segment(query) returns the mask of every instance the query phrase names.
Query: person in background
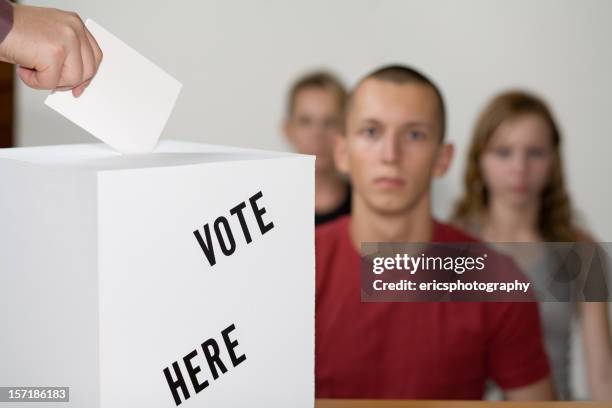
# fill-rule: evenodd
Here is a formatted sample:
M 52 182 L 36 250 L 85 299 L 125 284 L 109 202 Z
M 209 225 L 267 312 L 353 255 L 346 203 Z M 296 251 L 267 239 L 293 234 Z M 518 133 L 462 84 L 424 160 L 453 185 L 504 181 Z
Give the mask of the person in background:
M 321 71 L 308 74 L 298 79 L 291 87 L 288 96 L 286 115 L 283 124 L 283 131 L 289 142 L 298 153 L 316 155 L 315 176 L 315 224 L 320 224 L 331 220 L 350 211 L 350 186 L 346 180 L 336 169 L 333 159 L 333 147 L 335 138 L 340 136 L 342 131 L 344 107 L 346 100 L 346 92 L 344 87 L 338 79 L 330 73 Z
M 13 4 L 6 0 L 0 0 L 0 61 L 18 65 L 17 74 L 26 85 L 35 89 L 60 90 L 71 90 L 74 97 L 80 96 L 96 73 L 103 56 L 101 49 L 78 15 L 74 13 L 53 9 Z
M 344 136 L 336 139 L 335 160 L 340 170 L 349 174 L 353 186 L 351 213 L 316 228 L 316 279 L 315 392 L 317 398 L 423 399 L 479 399 L 483 397 L 487 379 L 492 378 L 502 386 L 508 399 L 516 400 L 554 399 L 547 358 L 543 344 L 537 304 L 531 302 L 361 302 L 361 242 L 477 242 L 472 238 L 454 227 L 436 221 L 432 214 L 431 183 L 446 172 L 452 158 L 453 148 L 445 139 L 445 109 L 442 95 L 434 83 L 418 71 L 405 66 L 385 66 L 369 74 L 358 83 L 349 96 Z
M 549 108 L 540 98 L 524 91 L 508 91 L 497 96 L 485 107 L 476 124 L 473 134 L 464 179 L 465 192 L 455 207 L 453 220 L 456 225 L 488 242 L 566 242 L 592 240 L 574 225 L 569 195 L 566 188 L 561 157 L 561 134 Z M 581 317 L 581 331 L 586 357 L 589 390 L 593 399 L 612 400 L 612 352 L 607 303 L 595 302 L 583 302 L 578 304 Z M 557 391 L 561 398 L 571 399 L 569 362 L 570 358 L 570 327 L 574 304 L 566 302 L 541 302 L 540 307 L 546 347 L 550 359 Z M 549 261 L 522 265 L 525 273 L 537 283 L 543 274 L 555 269 Z M 539 264 L 539 269 L 530 266 Z

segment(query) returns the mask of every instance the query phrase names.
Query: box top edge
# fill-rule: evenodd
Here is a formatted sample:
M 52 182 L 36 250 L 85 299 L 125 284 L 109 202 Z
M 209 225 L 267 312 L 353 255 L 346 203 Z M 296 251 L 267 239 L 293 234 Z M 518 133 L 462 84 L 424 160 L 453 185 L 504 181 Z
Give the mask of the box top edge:
M 122 155 L 103 143 L 93 143 L 22 147 L 0 149 L 0 160 L 6 159 L 38 165 L 57 168 L 102 171 L 174 166 L 252 160 L 258 160 L 307 156 L 289 152 L 267 151 L 267 150 L 208 144 L 170 139 L 161 140 L 154 152 L 145 154 Z

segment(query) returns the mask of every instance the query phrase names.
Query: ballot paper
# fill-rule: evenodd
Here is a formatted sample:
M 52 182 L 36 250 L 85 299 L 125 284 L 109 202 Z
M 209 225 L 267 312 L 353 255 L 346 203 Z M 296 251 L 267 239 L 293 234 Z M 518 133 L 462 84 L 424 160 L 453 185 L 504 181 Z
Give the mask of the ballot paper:
M 103 58 L 97 73 L 86 90 L 80 97 L 76 98 L 69 92 L 54 92 L 46 98 L 45 104 L 49 106 L 120 153 L 150 153 L 155 147 L 174 106 L 182 86 L 181 83 L 92 20 L 88 19 L 85 24 L 96 40 L 103 52 Z

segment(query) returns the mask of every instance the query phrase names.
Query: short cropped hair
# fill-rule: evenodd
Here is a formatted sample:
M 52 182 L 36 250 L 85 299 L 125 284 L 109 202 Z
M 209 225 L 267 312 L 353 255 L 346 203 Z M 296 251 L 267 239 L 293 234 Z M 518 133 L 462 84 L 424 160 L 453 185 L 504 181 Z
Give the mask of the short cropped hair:
M 443 96 L 437 85 L 430 79 L 422 73 L 415 69 L 404 65 L 388 65 L 377 69 L 362 78 L 353 89 L 349 98 L 348 105 L 349 105 L 355 91 L 362 83 L 369 79 L 376 79 L 382 81 L 390 82 L 398 85 L 412 83 L 425 85 L 431 88 L 434 92 L 438 103 L 439 117 L 439 121 L 441 132 L 441 140 L 444 140 L 446 129 L 446 110 Z
M 326 71 L 314 71 L 299 78 L 294 82 L 289 91 L 287 99 L 287 108 L 286 112 L 287 116 L 291 116 L 294 110 L 296 98 L 299 92 L 306 89 L 315 88 L 328 90 L 335 94 L 340 112 L 344 112 L 347 99 L 347 91 L 341 80 L 331 73 Z

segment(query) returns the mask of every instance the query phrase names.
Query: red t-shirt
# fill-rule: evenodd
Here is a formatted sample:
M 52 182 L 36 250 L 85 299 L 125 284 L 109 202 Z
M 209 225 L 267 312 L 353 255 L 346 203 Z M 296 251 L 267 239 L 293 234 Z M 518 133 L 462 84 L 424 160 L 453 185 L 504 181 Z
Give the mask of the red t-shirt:
M 345 216 L 316 229 L 316 351 L 315 356 L 316 398 L 464 399 L 482 399 L 486 379 L 492 379 L 505 390 L 530 384 L 549 375 L 549 366 L 543 346 L 537 304 L 530 302 L 417 302 L 361 303 L 360 257 L 349 236 L 350 216 Z M 452 227 L 436 222 L 433 242 L 478 242 L 471 237 Z

